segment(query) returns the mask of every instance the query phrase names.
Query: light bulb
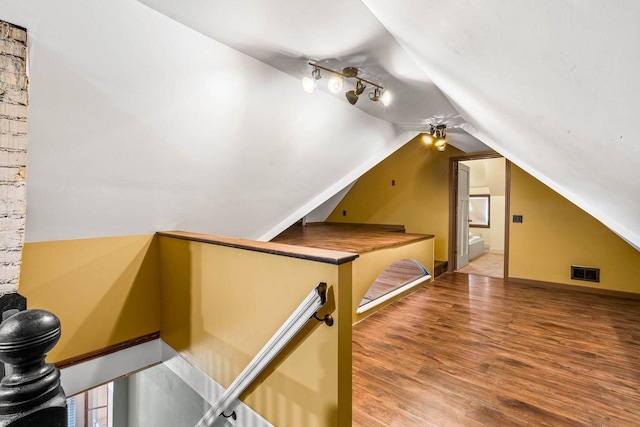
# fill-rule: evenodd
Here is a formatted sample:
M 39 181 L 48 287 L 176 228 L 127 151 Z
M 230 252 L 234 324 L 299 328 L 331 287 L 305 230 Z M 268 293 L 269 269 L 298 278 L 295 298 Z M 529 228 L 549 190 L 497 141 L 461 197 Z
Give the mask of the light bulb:
M 434 146 L 438 148 L 438 149 L 445 146 L 446 142 L 445 139 L 438 139 L 434 142 Z M 442 151 L 444 150 L 439 150 Z
M 330 92 L 335 94 L 342 90 L 344 84 L 343 79 L 340 75 L 334 75 L 329 79 L 328 84 L 328 88 Z
M 302 83 L 304 90 L 308 93 L 314 93 L 316 89 L 317 84 L 317 80 L 309 77 L 305 77 L 302 79 Z
M 437 151 L 441 151 L 439 152 L 445 151 L 446 147 L 446 145 L 442 145 L 442 146 L 437 147 Z
M 380 102 L 385 106 L 389 106 L 391 102 L 391 97 L 392 99 L 391 93 L 387 90 L 385 90 L 383 94 L 382 94 L 380 98 Z
M 430 145 L 433 143 L 433 136 L 429 134 L 423 134 L 422 139 L 425 144 Z

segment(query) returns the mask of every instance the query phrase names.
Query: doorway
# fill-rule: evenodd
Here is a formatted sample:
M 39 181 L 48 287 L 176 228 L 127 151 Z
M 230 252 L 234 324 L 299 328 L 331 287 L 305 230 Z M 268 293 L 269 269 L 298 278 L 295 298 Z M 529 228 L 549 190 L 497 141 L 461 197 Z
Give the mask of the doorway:
M 482 154 L 450 158 L 450 206 L 449 257 L 448 271 L 453 271 L 484 276 L 501 278 L 508 277 L 508 251 L 506 222 L 508 203 L 508 161 L 496 153 Z

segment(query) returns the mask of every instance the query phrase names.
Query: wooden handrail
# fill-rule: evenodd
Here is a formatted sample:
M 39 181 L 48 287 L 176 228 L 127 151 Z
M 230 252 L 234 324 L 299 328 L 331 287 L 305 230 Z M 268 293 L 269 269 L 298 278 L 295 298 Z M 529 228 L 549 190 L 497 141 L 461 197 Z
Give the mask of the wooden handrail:
M 158 236 L 167 237 L 228 247 L 289 257 L 314 261 L 325 263 L 338 265 L 350 262 L 359 257 L 358 254 L 349 252 L 321 249 L 268 242 L 263 242 L 251 240 L 218 236 L 182 231 L 165 231 L 156 233 Z

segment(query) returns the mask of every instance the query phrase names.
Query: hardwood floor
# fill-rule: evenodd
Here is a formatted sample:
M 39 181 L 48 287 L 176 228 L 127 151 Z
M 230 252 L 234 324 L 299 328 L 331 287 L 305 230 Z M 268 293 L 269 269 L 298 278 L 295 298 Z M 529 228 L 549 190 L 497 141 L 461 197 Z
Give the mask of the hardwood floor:
M 424 268 L 418 264 L 415 260 L 407 259 L 403 259 L 393 264 L 386 269 L 378 276 L 361 301 L 359 307 L 371 301 L 381 297 L 394 290 L 406 284 L 426 275 Z
M 562 290 L 555 290 L 510 284 L 498 279 L 448 272 L 426 287 L 378 312 L 353 327 L 353 426 L 391 426 L 640 426 L 640 301 Z
M 469 264 L 460 269 L 457 270 L 457 272 L 468 274 L 473 274 L 497 278 L 504 278 L 504 255 L 485 252 L 485 253 L 475 259 L 470 261 Z
M 359 254 L 390 247 L 398 246 L 417 241 L 433 238 L 433 235 L 405 233 L 403 226 L 368 224 L 330 223 L 309 223 L 305 226 L 295 224 L 271 240 L 273 242 L 306 247 L 348 252 Z

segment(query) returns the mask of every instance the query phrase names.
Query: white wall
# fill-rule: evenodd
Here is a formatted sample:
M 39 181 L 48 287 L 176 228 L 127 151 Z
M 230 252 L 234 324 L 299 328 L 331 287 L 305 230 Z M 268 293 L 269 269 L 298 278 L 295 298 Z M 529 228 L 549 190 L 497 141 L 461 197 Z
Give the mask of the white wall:
M 45 1 L 0 0 L 0 18 L 27 27 L 29 36 L 30 88 L 26 240 L 37 241 L 146 233 L 158 230 L 177 229 L 249 238 L 270 237 L 310 211 L 350 183 L 361 173 L 409 140 L 411 136 L 399 135 L 390 124 L 376 119 L 325 93 L 306 94 L 296 79 L 187 28 L 133 0 L 89 2 L 79 0 Z
M 321 222 L 325 221 L 328 216 L 332 213 L 335 208 L 351 189 L 356 182 L 353 182 L 344 188 L 308 214 L 306 218 L 308 222 Z
M 485 250 L 495 253 L 504 254 L 505 226 L 505 158 L 495 158 L 493 159 L 485 159 L 459 162 L 466 165 L 470 168 L 470 194 L 490 194 L 490 228 L 470 227 L 470 231 L 477 235 L 483 236 Z
M 161 364 L 129 376 L 128 403 L 128 427 L 144 427 L 148 426 L 165 427 L 192 427 L 198 422 L 210 407 L 206 401 L 165 366 Z

